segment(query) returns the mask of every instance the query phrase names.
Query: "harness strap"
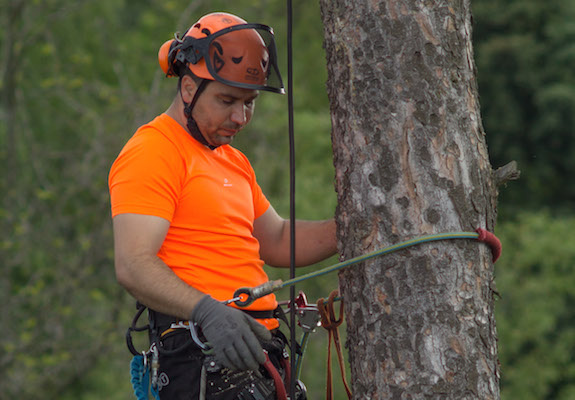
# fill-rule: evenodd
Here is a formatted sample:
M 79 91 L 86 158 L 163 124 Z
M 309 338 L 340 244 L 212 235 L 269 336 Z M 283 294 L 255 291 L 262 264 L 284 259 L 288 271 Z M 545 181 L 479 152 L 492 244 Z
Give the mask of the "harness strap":
M 140 317 L 147 307 L 138 302 L 136 304 L 137 312 L 133 318 L 132 322 L 129 328 L 127 329 L 125 337 L 127 346 L 132 355 L 136 356 L 142 354 L 135 349 L 132 338 L 132 332 L 136 332 L 147 331 L 151 328 L 149 324 L 142 326 L 138 326 L 137 324 Z
M 331 368 L 331 346 L 332 338 L 336 350 L 343 383 L 348 397 L 350 400 L 352 397 L 352 393 L 349 387 L 346 379 L 344 362 L 338 328 L 343 323 L 344 307 L 343 300 L 340 304 L 340 309 L 339 318 L 335 318 L 334 304 L 335 298 L 339 295 L 338 290 L 333 290 L 329 297 L 326 305 L 323 298 L 318 300 L 317 305 L 321 318 L 321 324 L 328 332 L 327 376 L 327 385 L 326 400 L 332 400 L 333 398 L 332 369 Z
M 204 400 L 206 399 L 207 381 L 207 373 L 206 366 L 202 365 L 200 380 L 200 395 L 199 400 Z
M 208 147 L 213 150 L 218 146 L 213 146 L 209 144 L 200 131 L 198 126 L 195 120 L 192 116 L 192 111 L 195 105 L 198 100 L 200 95 L 204 90 L 207 85 L 210 81 L 206 79 L 203 79 L 198 86 L 191 102 L 189 103 L 185 103 L 184 113 L 187 118 L 187 127 L 193 138 L 202 144 Z M 183 97 L 182 100 L 183 103 Z
M 149 314 L 153 322 L 154 327 L 159 328 L 162 332 L 169 328 L 173 323 L 177 323 L 181 321 L 179 318 L 158 312 L 150 309 Z M 247 314 L 256 319 L 267 319 L 278 318 L 282 319 L 286 317 L 282 315 L 276 310 L 251 310 L 239 309 L 243 312 Z M 186 320 L 181 322 L 187 322 Z
M 283 358 L 279 361 L 285 372 L 284 383 L 284 384 L 286 388 L 290 386 L 291 380 L 291 364 L 289 360 L 289 358 Z
M 271 361 L 267 352 L 265 352 L 266 360 L 263 365 L 266 369 L 272 378 L 274 382 L 276 393 L 277 400 L 287 400 L 287 395 L 286 388 L 282 379 L 278 371 L 275 367 Z

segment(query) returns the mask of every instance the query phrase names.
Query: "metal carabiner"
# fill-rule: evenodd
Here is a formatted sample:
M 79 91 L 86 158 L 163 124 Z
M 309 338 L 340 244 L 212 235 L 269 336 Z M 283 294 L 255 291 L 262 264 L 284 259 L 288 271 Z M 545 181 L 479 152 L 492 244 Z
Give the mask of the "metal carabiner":
M 209 346 L 207 342 L 205 343 L 201 341 L 199 337 L 196 329 L 196 325 L 191 321 L 189 321 L 189 328 L 191 336 L 193 340 L 201 349 L 204 354 L 208 354 L 212 352 L 212 348 Z
M 172 329 L 186 329 L 190 331 L 191 338 L 198 347 L 206 354 L 211 351 L 211 347 L 207 344 L 201 341 L 197 332 L 195 323 L 191 321 L 180 321 L 177 323 L 172 323 L 170 327 Z
M 154 390 L 157 390 L 158 386 L 159 374 L 159 351 L 155 343 L 153 343 L 150 348 L 151 358 L 150 368 L 151 378 L 151 385 Z

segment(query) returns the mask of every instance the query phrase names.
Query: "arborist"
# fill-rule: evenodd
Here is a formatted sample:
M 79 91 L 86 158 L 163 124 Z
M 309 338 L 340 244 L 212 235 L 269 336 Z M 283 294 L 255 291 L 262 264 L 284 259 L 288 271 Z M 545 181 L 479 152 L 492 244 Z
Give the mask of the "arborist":
M 276 297 L 271 294 L 258 299 L 241 311 L 231 300 L 237 287 L 256 287 L 269 281 L 263 266 L 287 267 L 290 263 L 290 223 L 275 211 L 258 185 L 254 171 L 245 155 L 230 145 L 234 138 L 251 120 L 260 91 L 283 94 L 284 90 L 278 66 L 273 30 L 266 25 L 249 23 L 235 15 L 219 12 L 203 16 L 183 34 L 162 44 L 159 53 L 159 63 L 166 76 L 178 78 L 176 95 L 166 111 L 138 129 L 120 152 L 110 171 L 109 186 L 113 221 L 116 275 L 119 282 L 139 303 L 148 307 L 150 334 L 156 356 L 153 374 L 161 399 L 277 399 L 282 381 L 288 382 L 286 341 L 279 329 Z M 334 219 L 319 221 L 296 220 L 295 265 L 300 266 L 313 264 L 336 253 L 336 229 Z M 296 398 L 306 398 L 302 388 Z

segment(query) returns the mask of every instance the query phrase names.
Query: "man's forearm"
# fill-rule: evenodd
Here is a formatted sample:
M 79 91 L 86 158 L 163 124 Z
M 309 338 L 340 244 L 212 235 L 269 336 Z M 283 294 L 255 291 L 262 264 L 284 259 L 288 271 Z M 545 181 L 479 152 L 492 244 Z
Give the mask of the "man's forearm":
M 336 225 L 334 219 L 317 221 L 299 220 L 296 221 L 296 244 L 295 248 L 296 252 L 295 265 L 299 267 L 313 264 L 323 260 L 337 253 Z M 267 260 L 268 264 L 278 267 L 288 267 L 290 264 L 290 241 L 291 243 L 289 221 L 286 222 L 281 242 L 274 254 L 273 259 Z
M 157 311 L 184 319 L 188 319 L 194 307 L 205 294 L 190 286 L 183 281 L 160 259 L 154 256 L 133 257 L 129 260 L 116 260 L 116 273 L 118 281 L 129 293 L 146 306 Z
M 336 225 L 334 219 L 319 221 L 296 221 L 296 266 L 303 266 L 313 264 L 323 260 L 337 253 Z

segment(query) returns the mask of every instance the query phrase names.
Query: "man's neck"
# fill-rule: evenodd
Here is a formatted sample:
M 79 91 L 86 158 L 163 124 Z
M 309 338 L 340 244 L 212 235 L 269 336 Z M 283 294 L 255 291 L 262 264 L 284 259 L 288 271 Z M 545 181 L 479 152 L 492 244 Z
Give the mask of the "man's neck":
M 182 103 L 177 100 L 179 99 L 175 99 L 165 112 L 165 114 L 169 116 L 177 122 L 189 133 L 187 126 L 187 120 L 184 114 L 183 107 Z
M 184 112 L 184 108 L 182 102 L 176 98 L 164 113 L 169 116 L 176 121 L 179 125 L 183 127 L 186 132 L 203 145 L 213 150 L 218 146 L 210 146 L 201 135 L 200 131 L 195 132 L 191 132 L 188 126 L 188 122 Z M 192 121 L 194 124 L 196 122 Z

